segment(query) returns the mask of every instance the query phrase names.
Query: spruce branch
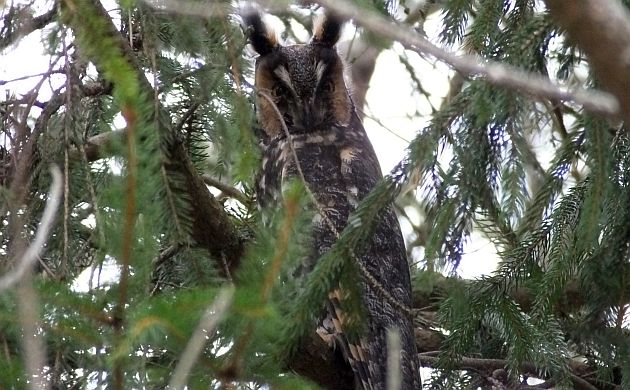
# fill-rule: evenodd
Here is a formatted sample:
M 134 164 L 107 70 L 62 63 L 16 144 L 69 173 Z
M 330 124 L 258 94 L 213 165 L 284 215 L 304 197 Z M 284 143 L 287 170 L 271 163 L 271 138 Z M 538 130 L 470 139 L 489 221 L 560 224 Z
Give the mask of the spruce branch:
M 170 158 L 166 168 L 169 173 L 181 175 L 185 188 L 188 193 L 192 209 L 193 225 L 191 234 L 195 242 L 206 249 L 219 261 L 224 257 L 231 271 L 237 267 L 244 250 L 244 243 L 232 221 L 221 205 L 208 190 L 201 177 L 194 167 L 182 140 L 177 133 L 173 132 L 174 127 L 164 107 L 157 101 L 152 100 L 145 105 L 153 108 L 150 115 L 156 118 L 155 122 L 164 133 L 171 134 L 172 138 L 167 146 Z M 142 96 L 154 97 L 155 93 L 127 40 L 122 36 L 101 4 L 95 1 L 91 1 L 89 6 L 94 9 L 102 23 L 102 34 L 110 39 L 133 72 L 134 79 L 138 81 L 138 85 Z M 75 29 L 82 29 L 82 20 L 74 3 L 70 2 L 64 2 L 66 11 L 71 18 L 70 24 Z M 219 262 L 217 269 L 224 269 Z
M 0 51 L 15 43 L 23 37 L 37 30 L 41 29 L 53 21 L 57 16 L 57 6 L 55 3 L 50 10 L 36 17 L 26 17 L 25 20 L 15 20 L 16 18 L 20 18 L 25 15 L 24 10 L 14 6 L 10 7 L 4 17 L 3 24 L 4 28 L 0 32 Z M 17 26 L 17 28 L 13 28 L 12 26 Z

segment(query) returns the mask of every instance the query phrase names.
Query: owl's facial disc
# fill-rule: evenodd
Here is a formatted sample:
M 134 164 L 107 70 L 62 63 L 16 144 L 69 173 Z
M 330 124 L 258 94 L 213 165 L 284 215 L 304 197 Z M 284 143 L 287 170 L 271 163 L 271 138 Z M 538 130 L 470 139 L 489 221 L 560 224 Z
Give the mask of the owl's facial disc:
M 323 130 L 335 125 L 348 125 L 354 109 L 346 87 L 343 75 L 343 64 L 334 47 L 339 38 L 342 21 L 330 15 L 325 18 L 316 27 L 310 44 L 282 46 L 256 13 L 244 16 L 250 41 L 255 49 L 260 55 L 256 62 L 255 86 L 258 90 L 267 94 L 257 98 L 257 115 L 266 135 L 272 137 L 281 134 L 285 125 L 290 133 L 303 133 Z
M 278 60 L 274 61 L 272 73 L 275 80 L 274 96 L 278 98 L 279 106 L 284 115 L 292 124 L 296 132 L 305 132 L 314 131 L 323 126 L 334 123 L 335 118 L 331 114 L 332 95 L 334 76 L 329 70 L 334 70 L 334 62 L 339 60 L 334 50 L 316 45 L 294 45 L 279 48 L 277 52 Z M 345 92 L 345 86 L 343 85 L 339 88 Z

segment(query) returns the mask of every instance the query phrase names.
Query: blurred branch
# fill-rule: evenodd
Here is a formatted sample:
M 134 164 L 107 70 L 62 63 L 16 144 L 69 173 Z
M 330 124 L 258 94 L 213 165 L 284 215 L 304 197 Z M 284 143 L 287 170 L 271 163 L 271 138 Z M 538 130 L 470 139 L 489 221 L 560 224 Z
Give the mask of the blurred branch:
M 24 207 L 24 193 L 27 189 L 20 184 L 26 179 L 20 176 L 28 176 L 27 163 L 17 170 L 11 187 L 12 195 L 16 197 L 11 203 L 10 213 L 12 217 L 9 228 L 12 233 L 12 238 L 9 251 L 12 256 L 11 266 L 15 267 L 0 279 L 0 291 L 16 286 L 15 292 L 18 300 L 17 311 L 22 333 L 22 355 L 27 375 L 27 387 L 34 390 L 49 389 L 49 381 L 44 372 L 46 361 L 45 344 L 42 339 L 41 326 L 39 315 L 39 302 L 37 293 L 33 285 L 31 271 L 34 264 L 39 258 L 53 224 L 54 217 L 62 196 L 62 180 L 60 170 L 56 167 L 51 167 L 52 184 L 43 214 L 33 242 L 25 249 L 24 224 L 23 215 L 18 210 Z M 26 154 L 25 160 L 30 160 L 30 154 Z
M 175 368 L 167 389 L 184 389 L 186 385 L 188 375 L 197 360 L 207 341 L 212 338 L 214 332 L 217 326 L 224 316 L 232 302 L 234 294 L 234 287 L 229 287 L 221 291 L 211 306 L 207 309 L 189 340 L 179 362 Z
M 555 20 L 568 31 L 569 37 L 583 49 L 604 88 L 612 92 L 617 98 L 619 102 L 621 115 L 626 123 L 630 123 L 630 80 L 627 76 L 630 72 L 630 13 L 627 8 L 618 1 L 582 0 L 546 0 L 546 4 Z
M 38 259 L 45 245 L 50 231 L 53 225 L 55 215 L 62 196 L 62 175 L 58 167 L 52 165 L 51 170 L 52 182 L 48 197 L 42 217 L 34 239 L 28 247 L 25 252 L 15 256 L 9 264 L 15 264 L 14 268 L 6 274 L 0 277 L 0 293 L 12 287 L 21 280 L 27 270 L 31 268 Z
M 346 18 L 352 19 L 359 25 L 379 35 L 399 42 L 408 49 L 423 54 L 428 54 L 450 65 L 456 70 L 470 77 L 479 76 L 484 77 L 490 84 L 517 90 L 523 93 L 542 98 L 552 98 L 564 101 L 572 101 L 584 107 L 584 109 L 593 113 L 615 118 L 620 115 L 619 102 L 610 94 L 599 91 L 588 91 L 581 88 L 570 92 L 563 87 L 553 83 L 549 79 L 536 74 L 523 71 L 517 68 L 471 55 L 458 55 L 444 50 L 434 45 L 411 28 L 396 24 L 370 10 L 363 9 L 359 12 L 354 5 L 345 0 L 315 0 L 314 2 L 331 10 Z M 591 29 L 584 29 L 585 34 Z
M 55 2 L 52 9 L 45 13 L 39 16 L 33 17 L 25 13 L 25 10 L 15 7 L 10 7 L 4 17 L 3 24 L 3 28 L 0 32 L 0 51 L 15 43 L 21 38 L 37 30 L 42 28 L 53 21 L 57 15 L 57 6 Z M 21 18 L 24 20 L 15 20 L 15 18 Z M 11 29 L 12 27 L 17 26 L 17 28 Z

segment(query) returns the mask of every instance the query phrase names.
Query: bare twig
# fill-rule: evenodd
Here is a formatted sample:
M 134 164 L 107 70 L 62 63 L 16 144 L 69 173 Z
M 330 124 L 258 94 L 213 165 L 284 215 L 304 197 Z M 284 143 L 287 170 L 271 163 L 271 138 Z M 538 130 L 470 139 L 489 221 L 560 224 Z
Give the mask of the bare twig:
M 226 195 L 237 200 L 244 205 L 248 205 L 249 201 L 246 195 L 242 192 L 237 189 L 218 180 L 209 175 L 205 174 L 202 177 L 205 183 L 211 186 L 216 188 L 222 192 Z
M 168 389 L 182 389 L 186 386 L 187 378 L 192 368 L 197 360 L 207 341 L 211 337 L 220 321 L 222 320 L 231 304 L 234 296 L 234 287 L 227 287 L 221 291 L 217 298 L 203 316 L 185 348 L 169 382 Z
M 0 292 L 7 290 L 19 282 L 28 269 L 33 266 L 39 257 L 46 242 L 49 233 L 53 225 L 55 214 L 59 205 L 62 195 L 62 175 L 58 167 L 51 166 L 52 183 L 47 202 L 38 228 L 34 239 L 24 253 L 16 256 L 11 263 L 15 264 L 14 268 L 6 274 L 0 277 Z
M 53 69 L 53 70 L 45 72 L 43 72 L 31 75 L 27 75 L 18 77 L 12 79 L 4 80 L 0 80 L 0 85 L 5 85 L 9 83 L 26 80 L 30 78 L 46 76 L 46 77 L 51 75 L 54 74 L 61 74 L 65 73 L 65 70 L 61 69 Z
M 11 16 L 20 18 L 14 14 L 10 16 L 8 14 L 3 21 L 5 25 L 19 25 L 19 27 L 14 30 L 10 31 L 0 39 L 0 50 L 3 50 L 16 42 L 21 38 L 33 32 L 34 31 L 42 28 L 53 21 L 57 15 L 57 7 L 55 4 L 52 9 L 41 15 L 34 17 L 29 17 L 29 19 L 25 20 L 20 24 L 17 20 L 12 20 Z

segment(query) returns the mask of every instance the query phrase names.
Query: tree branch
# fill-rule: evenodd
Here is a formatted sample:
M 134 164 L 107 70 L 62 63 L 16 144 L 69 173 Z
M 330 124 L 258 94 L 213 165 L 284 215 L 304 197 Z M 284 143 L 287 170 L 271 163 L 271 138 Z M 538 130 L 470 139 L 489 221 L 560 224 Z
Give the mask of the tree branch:
M 588 91 L 581 89 L 570 91 L 563 87 L 552 83 L 549 79 L 536 74 L 526 72 L 514 67 L 492 61 L 485 60 L 477 56 L 469 55 L 458 55 L 446 51 L 434 45 L 412 29 L 395 24 L 372 11 L 365 9 L 358 11 L 356 6 L 345 0 L 314 0 L 313 2 L 325 7 L 348 19 L 352 19 L 359 25 L 379 35 L 399 42 L 408 49 L 423 54 L 428 54 L 450 65 L 456 70 L 465 75 L 473 77 L 478 76 L 484 77 L 488 82 L 494 85 L 513 89 L 536 97 L 556 99 L 562 101 L 572 101 L 580 105 L 586 110 L 596 114 L 617 118 L 620 114 L 620 106 L 616 99 L 608 93 L 597 91 Z M 583 29 L 585 34 L 592 30 Z M 568 4 L 572 1 L 566 0 Z
M 500 369 L 504 369 L 508 364 L 506 360 L 500 359 L 489 359 L 473 358 L 463 357 L 456 364 L 456 368 L 462 370 L 471 369 L 491 372 Z M 598 388 L 576 374 L 572 373 L 570 378 L 575 390 L 598 390 Z M 419 360 L 423 366 L 438 367 L 439 357 L 419 354 Z M 539 371 L 533 363 L 529 362 L 523 362 L 520 367 L 522 372 L 537 375 Z M 574 362 L 570 362 L 570 367 L 572 371 L 581 372 L 586 372 L 589 368 L 585 364 Z
M 585 51 L 595 72 L 605 89 L 611 91 L 617 98 L 621 107 L 621 115 L 626 123 L 630 123 L 630 70 L 630 11 L 618 1 L 584 0 L 545 0 L 554 18 L 568 33 L 570 38 Z
M 3 24 L 7 29 L 12 28 L 9 26 L 18 26 L 17 28 L 7 31 L 4 35 L 0 37 L 0 50 L 3 50 L 14 43 L 21 38 L 33 32 L 34 31 L 42 28 L 53 21 L 57 15 L 57 5 L 55 4 L 51 10 L 39 16 L 33 17 L 24 13 L 22 9 L 15 7 L 10 8 L 3 20 Z M 22 18 L 23 16 L 25 20 L 21 21 L 16 21 L 12 18 Z
M 223 318 L 232 302 L 234 294 L 234 289 L 230 287 L 221 291 L 211 306 L 205 312 L 193 334 L 189 340 L 173 373 L 169 382 L 168 389 L 177 390 L 183 389 L 186 385 L 188 376 L 204 347 L 207 341 L 207 338 L 212 336 L 217 326 Z
M 212 196 L 198 172 L 194 168 L 180 135 L 173 131 L 174 127 L 166 110 L 158 101 L 147 101 L 146 106 L 152 109 L 150 122 L 162 127 L 161 131 L 172 134 L 172 140 L 168 146 L 168 159 L 163 163 L 168 173 L 181 176 L 190 198 L 193 219 L 192 238 L 199 245 L 207 249 L 217 261 L 217 269 L 222 270 L 221 259 L 226 259 L 230 272 L 237 266 L 244 250 L 244 243 L 232 221 L 219 202 Z M 102 22 L 105 32 L 112 40 L 120 52 L 133 69 L 142 91 L 143 96 L 154 97 L 155 93 L 127 40 L 118 31 L 106 11 L 98 1 L 92 1 L 91 7 L 95 9 Z M 69 14 L 70 25 L 75 29 L 80 27 L 83 20 L 77 6 L 73 2 L 65 1 L 65 10 Z
M 14 268 L 6 274 L 0 277 L 0 293 L 14 286 L 35 263 L 38 259 L 43 249 L 53 224 L 55 215 L 62 196 L 62 176 L 58 167 L 54 166 L 51 168 L 52 182 L 50 192 L 43 212 L 41 220 L 34 239 L 25 251 L 16 256 L 9 264 L 15 264 Z

